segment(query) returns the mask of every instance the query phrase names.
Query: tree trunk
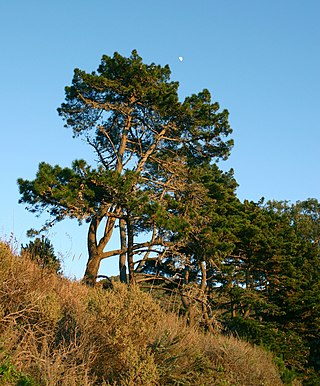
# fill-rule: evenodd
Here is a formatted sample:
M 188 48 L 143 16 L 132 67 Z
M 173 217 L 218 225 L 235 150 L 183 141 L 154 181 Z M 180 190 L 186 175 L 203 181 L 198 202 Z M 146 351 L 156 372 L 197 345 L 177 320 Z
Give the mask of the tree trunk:
M 127 221 L 127 233 L 128 237 L 127 256 L 129 272 L 129 283 L 131 284 L 135 284 L 134 265 L 133 256 L 134 258 L 133 244 L 134 240 L 133 227 L 130 218 L 128 218 Z
M 127 283 L 127 276 L 126 257 L 126 253 L 124 252 L 119 255 L 119 266 L 120 282 L 125 283 Z M 120 218 L 119 222 L 120 228 L 120 235 L 121 249 L 122 251 L 126 250 L 127 246 L 126 227 L 125 220 Z
M 90 224 L 88 234 L 88 249 L 89 257 L 83 281 L 87 284 L 92 286 L 95 284 L 101 260 L 103 259 L 103 253 L 104 249 L 111 237 L 116 219 L 110 217 L 108 218 L 104 234 L 104 235 L 98 244 L 97 238 L 97 230 L 102 218 L 94 217 Z M 117 159 L 116 170 L 120 174 L 123 169 L 123 158 L 126 148 L 128 137 L 128 132 L 131 125 L 131 116 L 130 114 L 123 130 L 119 147 L 116 155 Z M 119 262 L 120 276 L 120 280 L 126 280 L 126 269 L 123 255 L 120 255 Z M 120 213 L 120 209 L 118 207 L 118 213 Z
M 106 224 L 105 229 L 104 235 L 98 244 L 97 238 L 97 234 L 98 228 L 101 222 L 101 218 L 95 216 L 91 221 L 88 231 L 87 242 L 88 252 L 89 256 L 83 280 L 88 285 L 94 286 L 95 284 L 99 269 L 101 260 L 104 258 L 104 249 L 111 237 L 116 219 L 109 217 Z
M 187 314 L 187 324 L 192 327 L 193 327 L 195 323 L 195 319 L 194 306 L 191 299 L 190 298 L 188 293 L 187 296 L 184 292 L 184 288 L 182 288 L 182 292 L 180 292 L 181 300 L 183 305 L 186 309 L 187 311 L 186 316 Z M 187 259 L 185 267 L 183 274 L 183 282 L 185 288 L 189 283 L 190 268 L 189 265 L 189 259 Z
M 87 242 L 89 258 L 87 264 L 85 274 L 83 280 L 87 285 L 94 286 L 98 272 L 102 256 L 99 254 L 96 236 L 97 229 L 100 222 L 98 218 L 94 217 L 91 221 L 89 226 Z
M 214 333 L 214 330 L 212 321 L 209 316 L 207 301 L 207 297 L 206 293 L 207 287 L 206 289 L 207 281 L 207 270 L 206 266 L 205 261 L 201 261 L 199 264 L 201 272 L 201 282 L 200 287 L 203 294 L 202 305 L 202 311 L 203 317 L 205 321 L 205 325 L 207 326 L 209 332 Z
M 93 254 L 89 256 L 89 257 L 87 265 L 83 280 L 85 284 L 92 286 L 94 286 L 96 282 L 96 279 L 98 274 L 99 266 L 100 268 L 101 256 L 98 254 Z

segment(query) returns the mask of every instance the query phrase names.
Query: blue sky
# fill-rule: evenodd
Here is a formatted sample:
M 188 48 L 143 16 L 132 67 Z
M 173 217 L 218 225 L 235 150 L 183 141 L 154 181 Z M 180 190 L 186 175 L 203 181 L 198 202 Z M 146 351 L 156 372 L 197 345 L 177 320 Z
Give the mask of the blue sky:
M 65 128 L 56 111 L 64 99 L 64 87 L 72 82 L 73 69 L 77 67 L 89 71 L 96 70 L 103 54 L 112 55 L 116 51 L 126 56 L 135 48 L 145 61 L 170 66 L 173 80 L 179 80 L 181 98 L 207 87 L 221 107 L 229 110 L 235 145 L 229 160 L 221 165 L 224 169 L 233 168 L 239 185 L 238 198 L 257 201 L 262 196 L 269 199 L 297 201 L 312 197 L 319 198 L 320 86 L 320 2 L 316 0 L 197 0 L 136 0 L 46 1 L 2 0 L 0 4 L 0 105 L 1 113 L 0 124 L 1 136 L 0 147 L 1 175 L 0 206 L 0 238 L 8 240 L 13 231 L 17 245 L 27 242 L 26 230 L 41 225 L 41 219 L 37 219 L 17 203 L 19 198 L 17 178 L 33 179 L 41 161 L 68 166 L 76 158 L 92 159 L 91 150 L 79 140 L 73 139 L 71 131 Z M 72 221 L 66 221 L 53 228 L 48 235 L 54 245 L 56 252 L 64 256 L 65 274 L 81 278 L 86 262 L 86 225 L 80 227 Z M 116 261 L 109 260 L 101 266 L 101 274 L 116 273 Z M 179 62 L 178 56 L 184 56 L 183 62 Z

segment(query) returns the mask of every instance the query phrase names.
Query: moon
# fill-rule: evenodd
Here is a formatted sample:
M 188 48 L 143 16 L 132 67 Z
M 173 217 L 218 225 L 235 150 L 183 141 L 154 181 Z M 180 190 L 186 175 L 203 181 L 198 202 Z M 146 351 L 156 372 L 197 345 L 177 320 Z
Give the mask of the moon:
M 178 58 L 181 63 L 184 59 L 182 56 L 179 56 Z

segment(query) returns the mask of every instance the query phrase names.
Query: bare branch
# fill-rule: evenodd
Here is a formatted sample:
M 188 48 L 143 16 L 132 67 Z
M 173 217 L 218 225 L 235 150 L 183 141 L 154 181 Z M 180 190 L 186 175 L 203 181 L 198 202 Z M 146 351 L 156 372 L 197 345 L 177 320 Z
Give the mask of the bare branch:
M 110 137 L 107 131 L 101 126 L 99 126 L 99 131 L 103 133 L 108 140 L 113 150 L 115 156 L 118 162 L 119 162 L 119 158 L 118 153 L 115 147 L 113 142 Z

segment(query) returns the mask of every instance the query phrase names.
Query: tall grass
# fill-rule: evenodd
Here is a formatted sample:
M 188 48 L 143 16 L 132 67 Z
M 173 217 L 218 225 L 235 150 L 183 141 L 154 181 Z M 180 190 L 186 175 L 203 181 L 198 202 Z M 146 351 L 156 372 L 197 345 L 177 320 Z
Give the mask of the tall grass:
M 130 288 L 117 283 L 113 289 L 89 288 L 77 282 L 73 282 L 41 268 L 28 259 L 13 254 L 5 243 L 0 243 L 0 383 L 8 385 L 64 385 L 68 386 L 105 385 L 137 386 L 166 385 L 238 385 L 253 386 L 282 384 L 270 354 L 239 340 L 218 335 L 206 335 L 187 326 L 173 314 L 164 312 L 149 294 L 143 293 L 137 288 Z

